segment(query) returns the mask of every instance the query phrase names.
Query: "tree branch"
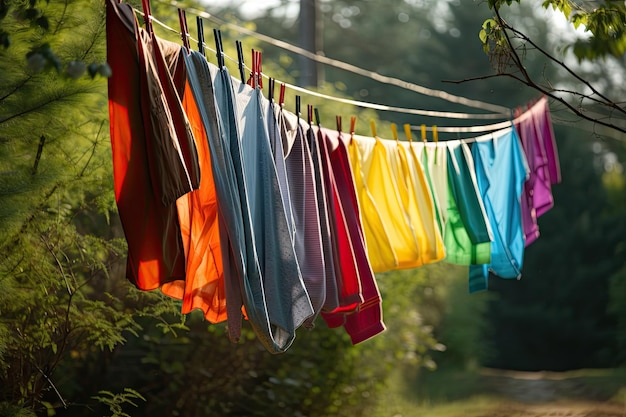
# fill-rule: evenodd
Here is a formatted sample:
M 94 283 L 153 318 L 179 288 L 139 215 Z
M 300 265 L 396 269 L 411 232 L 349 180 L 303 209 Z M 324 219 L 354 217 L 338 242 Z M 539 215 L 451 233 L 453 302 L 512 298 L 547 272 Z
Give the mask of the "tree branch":
M 595 94 L 601 98 L 606 106 L 614 108 L 625 114 L 626 114 L 626 109 L 621 108 L 612 100 L 601 93 L 588 81 L 584 79 L 562 61 L 560 61 L 546 51 L 535 43 L 523 33 L 502 21 L 502 25 L 506 25 L 506 29 L 509 29 L 523 40 L 531 45 L 542 54 L 550 60 L 554 62 L 564 69 L 577 80 L 589 88 Z

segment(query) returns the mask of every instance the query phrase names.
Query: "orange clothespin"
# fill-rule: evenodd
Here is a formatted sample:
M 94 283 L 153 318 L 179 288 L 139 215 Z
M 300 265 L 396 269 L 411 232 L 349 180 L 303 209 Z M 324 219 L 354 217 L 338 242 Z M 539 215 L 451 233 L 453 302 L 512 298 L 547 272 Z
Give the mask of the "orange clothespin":
M 400 142 L 399 141 L 397 130 L 397 126 L 394 122 L 393 124 L 392 122 L 391 127 L 393 138 L 394 138 L 396 142 Z
M 375 122 L 374 120 L 370 120 L 370 124 L 373 137 L 375 137 L 376 139 L 377 135 Z
M 409 142 L 411 143 L 412 141 L 411 127 L 410 124 L 404 124 L 404 128 L 405 134 Z
M 352 143 L 355 132 L 356 118 L 355 116 L 351 116 L 350 125 L 350 129 L 349 134 L 350 132 L 350 143 Z

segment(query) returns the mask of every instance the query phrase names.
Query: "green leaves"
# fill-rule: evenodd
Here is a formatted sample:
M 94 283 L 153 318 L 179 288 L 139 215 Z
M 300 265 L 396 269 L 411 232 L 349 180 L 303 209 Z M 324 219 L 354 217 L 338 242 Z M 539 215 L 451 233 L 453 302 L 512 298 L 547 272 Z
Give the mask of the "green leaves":
M 115 394 L 115 393 L 105 390 L 99 391 L 99 395 L 91 397 L 109 408 L 110 414 L 111 417 L 130 417 L 132 416 L 124 411 L 126 405 L 131 405 L 138 408 L 138 400 L 145 401 L 147 400 L 138 392 L 129 388 L 125 388 L 123 392 Z

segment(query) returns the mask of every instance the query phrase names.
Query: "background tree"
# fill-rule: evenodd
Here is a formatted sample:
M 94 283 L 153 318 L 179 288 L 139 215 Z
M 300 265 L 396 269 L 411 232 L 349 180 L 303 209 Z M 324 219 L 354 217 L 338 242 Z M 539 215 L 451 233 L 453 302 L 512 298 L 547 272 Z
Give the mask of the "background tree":
M 612 74 L 600 82 L 588 77 L 583 67 L 577 67 L 567 54 L 572 53 L 579 61 L 596 62 L 603 60 L 603 67 L 615 69 L 623 65 L 623 56 L 626 49 L 626 6 L 623 2 L 611 1 L 594 2 L 590 4 L 566 0 L 546 0 L 541 4 L 545 7 L 560 11 L 568 25 L 585 30 L 583 35 L 572 39 L 559 37 L 557 41 L 551 44 L 539 41 L 530 33 L 530 29 L 508 21 L 503 17 L 505 10 L 514 2 L 510 0 L 489 0 L 488 5 L 496 15 L 492 18 L 484 21 L 480 35 L 485 50 L 489 55 L 497 76 L 502 76 L 514 79 L 536 90 L 562 104 L 579 117 L 590 122 L 603 133 L 605 128 L 626 134 L 626 112 L 619 92 L 611 89 L 614 84 L 621 84 L 621 80 Z M 559 73 L 559 78 L 546 74 L 533 74 L 526 69 L 529 56 L 550 63 Z M 554 50 L 555 43 L 558 47 L 559 52 Z

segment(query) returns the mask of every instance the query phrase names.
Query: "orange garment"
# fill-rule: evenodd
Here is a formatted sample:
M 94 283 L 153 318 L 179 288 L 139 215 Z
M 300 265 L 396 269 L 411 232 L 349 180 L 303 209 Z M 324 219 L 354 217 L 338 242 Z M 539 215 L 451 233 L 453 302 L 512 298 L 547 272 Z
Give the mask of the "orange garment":
M 207 136 L 191 87 L 186 77 L 174 77 L 175 81 L 183 86 L 181 101 L 195 138 L 199 164 L 202 174 L 200 188 L 184 195 L 176 201 L 181 236 L 186 260 L 186 281 L 176 281 L 162 286 L 162 292 L 166 295 L 183 300 L 181 313 L 186 314 L 195 309 L 202 310 L 207 320 L 213 324 L 227 320 L 223 267 L 218 222 L 217 200 Z M 183 58 L 178 56 L 177 66 L 184 66 Z M 183 49 L 179 53 L 187 53 Z M 174 69 L 170 62 L 170 70 Z

